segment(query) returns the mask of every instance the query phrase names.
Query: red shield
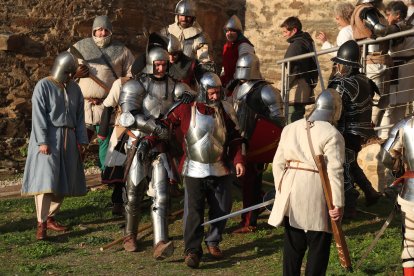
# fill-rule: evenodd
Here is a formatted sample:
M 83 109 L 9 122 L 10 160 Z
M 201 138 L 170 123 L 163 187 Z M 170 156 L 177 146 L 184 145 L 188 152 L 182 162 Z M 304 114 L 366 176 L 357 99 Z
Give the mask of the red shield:
M 249 141 L 249 147 L 247 153 L 247 161 L 254 163 L 272 163 L 277 147 L 279 143 L 282 130 L 282 128 L 280 128 L 263 117 L 259 117 L 256 122 L 256 125 L 252 135 Z

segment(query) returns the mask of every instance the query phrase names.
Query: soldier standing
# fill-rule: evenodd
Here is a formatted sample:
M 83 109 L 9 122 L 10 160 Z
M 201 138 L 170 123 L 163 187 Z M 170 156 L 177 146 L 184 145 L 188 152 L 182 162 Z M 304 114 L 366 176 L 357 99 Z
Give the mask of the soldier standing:
M 373 189 L 372 185 L 357 162 L 357 157 L 362 145 L 366 143 L 368 139 L 375 137 L 375 133 L 371 123 L 372 105 L 372 99 L 376 86 L 373 81 L 369 79 L 363 74 L 358 71 L 361 67 L 359 62 L 360 58 L 360 53 L 358 44 L 355 41 L 351 40 L 344 43 L 339 49 L 336 57 L 332 58 L 337 67 L 337 73 L 334 78 L 329 84 L 329 88 L 333 88 L 341 95 L 343 108 L 341 118 L 338 123 L 338 129 L 345 138 L 345 150 L 346 152 L 344 176 L 345 198 L 345 216 L 352 218 L 356 216 L 356 202 L 359 194 L 354 187 L 354 182 L 361 188 L 365 195 L 366 205 L 369 206 L 376 203 L 382 194 Z
M 88 145 L 88 140 L 84 120 L 83 97 L 79 87 L 72 79 L 78 66 L 77 60 L 69 52 L 63 52 L 56 57 L 50 76 L 39 81 L 35 87 L 32 99 L 32 129 L 29 143 L 28 156 L 26 162 L 22 187 L 22 195 L 35 195 L 37 222 L 38 220 L 36 239 L 42 240 L 47 238 L 47 229 L 55 231 L 65 231 L 66 227 L 59 225 L 54 218 L 60 207 L 65 196 L 80 196 L 86 194 L 86 185 L 84 171 L 80 153 L 80 145 Z
M 293 61 L 290 63 L 289 82 L 289 118 L 285 119 L 290 123 L 303 118 L 305 111 L 305 106 L 313 102 L 314 95 L 313 90 L 317 83 L 318 74 L 316 64 L 313 58 L 311 57 L 298 61 Z M 284 58 L 288 58 L 312 52 L 314 52 L 313 41 L 309 33 L 302 31 L 302 25 L 300 20 L 296 17 L 288 17 L 281 25 L 283 37 L 285 37 L 290 45 L 289 46 L 285 54 Z
M 235 70 L 234 79 L 240 82 L 236 87 L 231 95 L 234 109 L 235 109 L 240 127 L 241 134 L 245 141 L 244 147 L 247 156 L 246 171 L 245 175 L 239 178 L 242 187 L 243 201 L 243 209 L 262 202 L 262 172 L 264 168 L 264 163 L 271 163 L 279 140 L 281 131 L 285 123 L 283 114 L 282 101 L 280 94 L 270 83 L 263 79 L 260 70 L 259 58 L 254 54 L 246 53 L 239 57 L 235 66 Z M 256 229 L 259 210 L 255 210 L 243 214 L 240 228 L 236 229 L 233 233 L 246 233 L 255 231 Z M 263 152 L 262 148 L 269 148 L 264 153 L 258 154 L 256 153 Z
M 389 139 L 381 146 L 389 153 L 393 152 L 393 157 L 398 158 L 402 157 L 405 165 L 405 173 L 392 184 L 395 185 L 401 183 L 402 187 L 401 191 L 398 196 L 398 203 L 401 207 L 401 210 L 403 214 L 403 249 L 401 255 L 403 270 L 403 274 L 406 276 L 410 276 L 414 275 L 414 209 L 414 196 L 413 192 L 414 186 L 414 115 L 410 115 L 399 122 L 391 129 Z M 384 161 L 389 161 L 388 154 L 383 154 Z M 389 162 L 383 162 L 386 164 L 390 164 Z
M 209 51 L 211 50 L 209 44 L 208 39 L 206 34 L 196 20 L 196 7 L 192 0 L 180 0 L 175 7 L 175 22 L 171 24 L 167 27 L 161 30 L 161 34 L 168 37 L 168 33 L 174 35 L 180 42 L 182 46 L 183 52 L 186 56 L 196 59 L 203 63 L 210 61 L 210 56 Z
M 121 77 L 131 76 L 131 66 L 134 61 L 134 57 L 129 49 L 121 43 L 112 39 L 112 24 L 107 16 L 97 16 L 94 20 L 92 28 L 92 36 L 81 40 L 75 43 L 70 51 L 74 48 L 82 57 L 80 61 L 82 64 L 76 74 L 76 78 L 80 78 L 79 85 L 85 100 L 85 119 L 89 141 L 95 132 L 99 133 L 99 126 L 104 108 L 103 102 L 109 92 L 112 85 L 115 80 Z M 112 127 L 110 131 L 103 141 L 98 136 L 99 150 L 99 165 L 102 172 L 105 170 L 105 160 L 110 138 L 112 131 Z M 114 185 L 113 200 L 114 207 L 113 211 L 117 211 L 118 205 L 123 203 L 122 196 L 123 183 L 120 185 Z
M 222 71 L 220 78 L 224 87 L 226 87 L 234 78 L 234 74 L 236 70 L 236 64 L 239 57 L 245 53 L 249 53 L 253 54 L 255 53 L 253 44 L 244 36 L 243 31 L 242 25 L 240 19 L 234 14 L 227 22 L 224 27 L 225 36 L 227 40 L 223 47 L 222 58 L 222 62 L 223 66 Z M 229 90 L 233 90 L 234 87 L 229 89 Z
M 332 236 L 328 218 L 335 220 L 341 220 L 344 203 L 343 171 L 344 153 L 344 139 L 334 125 L 340 117 L 341 111 L 341 99 L 335 91 L 326 90 L 321 93 L 316 101 L 315 108 L 309 116 L 286 126 L 283 130 L 278 148 L 274 157 L 273 166 L 273 171 L 276 193 L 276 200 L 269 218 L 269 224 L 276 226 L 285 225 L 283 260 L 283 275 L 300 275 L 303 258 L 307 249 L 308 251 L 305 275 L 325 275 L 328 263 Z M 321 181 L 311 150 L 310 143 L 314 149 L 316 155 L 322 154 L 326 161 L 327 174 L 331 184 L 334 209 L 328 211 Z M 311 138 L 312 143 L 306 140 L 308 134 Z
M 187 93 L 192 90 L 184 83 L 176 82 L 167 75 L 168 62 L 169 58 L 167 51 L 158 47 L 150 49 L 146 57 L 146 68 L 138 80 L 130 80 L 122 86 L 119 102 L 122 112 L 120 119 L 120 125 L 129 129 L 135 137 L 129 139 L 129 151 L 133 153 L 135 147 L 138 154 L 133 155 L 132 162 L 127 181 L 126 223 L 124 245 L 124 250 L 132 252 L 138 250 L 136 241 L 140 212 L 140 205 L 145 192 L 148 188 L 148 195 L 154 198 L 151 210 L 154 238 L 154 258 L 158 260 L 164 259 L 172 255 L 174 250 L 173 244 L 168 235 L 168 225 L 169 179 L 175 178 L 166 150 L 166 145 L 160 142 L 150 153 L 150 158 L 144 158 L 142 153 L 148 151 L 150 147 L 148 140 L 141 138 L 155 135 L 167 139 L 167 131 L 161 124 L 156 123 L 164 116 L 174 103 L 180 99 L 184 101 L 191 100 L 195 97 Z M 148 186 L 147 176 L 151 170 L 151 182 Z
M 192 268 L 198 268 L 203 252 L 201 245 L 204 233 L 203 225 L 204 209 L 206 198 L 209 205 L 209 218 L 213 219 L 228 214 L 231 210 L 232 203 L 231 190 L 232 177 L 230 165 L 233 160 L 237 177 L 244 175 L 244 162 L 241 150 L 241 138 L 235 120 L 235 115 L 231 105 L 223 101 L 224 95 L 220 78 L 215 74 L 207 71 L 200 80 L 200 90 L 195 102 L 187 104 L 181 104 L 168 115 L 166 122 L 181 130 L 184 135 L 183 148 L 185 155 L 181 161 L 182 173 L 184 177 L 185 190 L 184 205 L 184 231 L 185 261 L 186 265 Z M 212 224 L 204 239 L 208 251 L 214 259 L 223 259 L 223 254 L 219 246 L 225 226 L 226 220 Z

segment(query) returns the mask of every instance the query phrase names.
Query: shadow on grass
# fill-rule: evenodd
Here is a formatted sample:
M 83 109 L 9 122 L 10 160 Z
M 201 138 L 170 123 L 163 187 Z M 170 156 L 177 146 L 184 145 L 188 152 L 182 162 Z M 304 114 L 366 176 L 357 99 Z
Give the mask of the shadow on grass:
M 201 267 L 203 269 L 215 269 L 220 268 L 222 269 L 232 267 L 236 264 L 241 262 L 248 261 L 267 256 L 273 255 L 277 251 L 281 251 L 283 247 L 283 234 L 279 234 L 275 235 L 271 234 L 273 235 L 255 239 L 249 242 L 237 245 L 229 248 L 223 252 L 225 255 L 225 259 L 220 261 L 213 259 L 209 254 L 203 255 Z M 246 249 L 252 252 L 246 256 Z

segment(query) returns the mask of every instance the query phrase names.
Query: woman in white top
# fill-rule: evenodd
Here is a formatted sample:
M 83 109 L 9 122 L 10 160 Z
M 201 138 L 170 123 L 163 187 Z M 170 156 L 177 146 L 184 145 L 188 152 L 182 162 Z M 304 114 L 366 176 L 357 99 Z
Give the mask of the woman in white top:
M 334 9 L 335 19 L 337 23 L 340 30 L 337 37 L 336 42 L 337 46 L 340 46 L 347 41 L 353 39 L 352 30 L 350 23 L 350 19 L 354 9 L 354 6 L 350 3 L 345 3 L 339 2 L 341 3 L 337 3 Z M 322 44 L 322 50 L 331 48 L 336 46 L 329 42 L 327 36 L 325 32 L 320 31 L 316 37 Z M 330 53 L 331 56 L 336 56 L 337 52 L 332 52 L 334 53 Z

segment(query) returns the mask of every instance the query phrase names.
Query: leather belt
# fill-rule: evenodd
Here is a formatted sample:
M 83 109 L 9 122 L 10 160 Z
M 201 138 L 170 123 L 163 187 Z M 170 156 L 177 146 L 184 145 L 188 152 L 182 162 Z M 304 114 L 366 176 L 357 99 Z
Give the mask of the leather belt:
M 85 100 L 86 100 L 93 105 L 99 105 L 103 103 L 104 99 L 100 98 L 85 98 Z
M 290 169 L 300 170 L 307 171 L 315 173 L 319 173 L 319 171 L 311 168 L 314 166 L 308 165 L 300 161 L 294 160 L 288 160 L 285 165 L 285 170 Z M 292 163 L 296 163 L 296 166 L 293 166 Z
M 281 191 L 282 183 L 284 176 L 288 169 L 300 170 L 307 171 L 314 173 L 319 173 L 319 171 L 311 168 L 315 168 L 313 166 L 309 165 L 297 160 L 287 160 L 284 167 L 283 174 L 278 185 L 278 189 L 279 193 Z M 291 164 L 296 162 L 296 166 L 292 166 Z

